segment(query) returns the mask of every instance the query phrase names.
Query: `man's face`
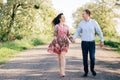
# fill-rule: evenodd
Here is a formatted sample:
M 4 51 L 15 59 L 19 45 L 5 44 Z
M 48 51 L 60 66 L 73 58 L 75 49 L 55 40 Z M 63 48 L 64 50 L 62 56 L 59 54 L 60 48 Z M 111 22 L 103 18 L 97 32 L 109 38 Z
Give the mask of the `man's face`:
M 84 10 L 82 14 L 83 19 L 85 19 L 86 20 L 89 16 Z

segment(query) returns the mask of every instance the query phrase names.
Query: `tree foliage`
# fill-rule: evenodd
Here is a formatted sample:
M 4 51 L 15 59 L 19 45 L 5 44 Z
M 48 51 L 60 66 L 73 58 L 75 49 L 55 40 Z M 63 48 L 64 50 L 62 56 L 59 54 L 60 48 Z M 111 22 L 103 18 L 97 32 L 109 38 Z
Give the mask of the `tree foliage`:
M 115 28 L 116 22 L 112 19 L 116 16 L 116 12 L 115 14 L 114 11 L 109 7 L 103 4 L 91 3 L 85 5 L 84 6 L 77 9 L 75 13 L 73 13 L 73 17 L 75 21 L 74 23 L 75 25 L 73 26 L 77 27 L 79 23 L 82 19 L 82 15 L 81 15 L 83 10 L 85 9 L 89 9 L 92 13 L 91 17 L 97 21 L 102 29 L 105 36 L 109 36 L 107 35 L 112 36 L 116 34 L 116 32 Z
M 52 28 L 53 28 L 51 24 L 51 22 L 53 18 L 56 14 L 56 13 L 53 7 L 52 6 L 51 1 L 49 0 L 8 0 L 7 4 L 2 4 L 1 2 L 0 7 L 0 28 L 1 26 L 0 31 L 0 37 L 1 41 L 4 41 L 17 39 L 21 39 L 25 37 L 30 37 L 35 35 L 46 34 L 51 34 L 52 32 Z

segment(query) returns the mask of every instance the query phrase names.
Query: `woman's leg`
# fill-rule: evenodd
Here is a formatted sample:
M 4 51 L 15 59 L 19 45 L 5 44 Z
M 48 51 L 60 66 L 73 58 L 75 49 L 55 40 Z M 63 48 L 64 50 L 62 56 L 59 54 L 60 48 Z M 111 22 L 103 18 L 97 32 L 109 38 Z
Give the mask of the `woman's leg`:
M 61 75 L 61 58 L 59 53 L 58 56 L 58 61 L 60 72 Z
M 64 77 L 65 73 L 65 69 L 66 63 L 65 54 L 67 53 L 63 52 L 60 54 L 60 65 L 61 75 L 63 75 Z

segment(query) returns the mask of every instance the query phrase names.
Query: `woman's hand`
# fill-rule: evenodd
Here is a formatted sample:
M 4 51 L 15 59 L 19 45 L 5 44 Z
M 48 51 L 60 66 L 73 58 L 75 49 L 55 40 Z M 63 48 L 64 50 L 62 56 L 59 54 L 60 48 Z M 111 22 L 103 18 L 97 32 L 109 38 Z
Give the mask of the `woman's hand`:
M 59 48 L 61 47 L 57 44 L 54 45 L 58 48 Z

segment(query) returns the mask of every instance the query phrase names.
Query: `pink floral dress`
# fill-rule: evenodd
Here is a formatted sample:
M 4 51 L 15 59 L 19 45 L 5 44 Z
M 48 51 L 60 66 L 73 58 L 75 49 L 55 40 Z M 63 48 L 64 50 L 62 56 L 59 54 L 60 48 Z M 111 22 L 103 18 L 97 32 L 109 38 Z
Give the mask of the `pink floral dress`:
M 60 54 L 61 52 L 67 52 L 68 51 L 68 47 L 69 47 L 69 40 L 72 41 L 73 39 L 70 35 L 69 33 L 69 29 L 67 25 L 61 26 L 59 24 L 55 26 L 54 35 L 57 38 L 53 40 L 53 41 L 50 43 L 50 45 L 48 46 L 48 52 L 50 52 L 50 53 L 56 53 L 56 54 Z M 69 40 L 68 39 L 69 39 Z

